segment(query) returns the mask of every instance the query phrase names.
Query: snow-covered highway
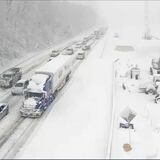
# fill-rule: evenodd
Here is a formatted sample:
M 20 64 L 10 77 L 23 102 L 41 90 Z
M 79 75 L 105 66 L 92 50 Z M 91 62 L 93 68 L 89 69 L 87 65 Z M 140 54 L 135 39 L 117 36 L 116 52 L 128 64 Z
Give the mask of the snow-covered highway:
M 20 143 L 18 146 L 21 146 L 21 143 L 25 139 L 29 136 L 29 132 L 31 133 L 34 127 L 31 127 L 31 129 L 27 129 L 31 125 L 36 126 L 38 120 L 21 118 L 19 113 L 19 109 L 22 103 L 23 97 L 24 96 L 11 96 L 10 92 L 10 88 L 5 90 L 1 90 L 1 96 L 0 100 L 9 104 L 10 107 L 8 115 L 0 121 L 0 127 L 1 131 L 0 136 L 0 157 L 5 159 L 8 155 L 10 157 L 14 156 L 12 150 L 13 148 L 16 152 L 17 150 L 16 146 L 17 144 L 15 143 Z M 45 54 L 43 53 L 36 57 L 34 56 L 30 61 L 27 59 L 18 64 L 23 70 L 23 78 L 27 78 L 27 79 L 33 74 L 35 69 L 42 65 L 46 63 L 48 58 L 48 55 L 52 49 L 48 49 L 50 50 L 44 52 L 48 54 Z M 72 44 L 77 38 L 81 38 L 86 35 L 88 35 L 88 32 L 85 33 L 75 38 L 60 45 L 59 44 L 59 48 L 61 47 L 62 49 L 68 46 L 72 45 Z M 77 68 L 81 61 L 77 60 L 77 66 L 74 68 Z M 17 142 L 20 137 L 23 139 L 19 142 Z
M 75 72 L 68 84 L 62 96 L 52 108 L 52 109 L 46 118 L 42 121 L 38 125 L 33 133 L 24 146 L 20 150 L 16 157 L 17 158 L 105 158 L 107 153 L 107 145 L 109 133 L 110 125 L 111 104 L 112 82 L 112 60 L 110 53 L 111 49 L 109 39 L 109 33 L 93 50 L 92 50 L 87 59 L 84 60 L 80 66 Z

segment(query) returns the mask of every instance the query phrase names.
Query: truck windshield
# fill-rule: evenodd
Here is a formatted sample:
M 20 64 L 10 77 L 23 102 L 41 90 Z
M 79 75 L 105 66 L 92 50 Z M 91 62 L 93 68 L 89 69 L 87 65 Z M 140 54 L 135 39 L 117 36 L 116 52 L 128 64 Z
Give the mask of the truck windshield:
M 28 98 L 31 97 L 41 98 L 43 95 L 43 93 L 38 93 L 32 92 L 28 92 L 27 95 Z
M 17 87 L 23 87 L 23 83 L 18 83 L 14 86 Z

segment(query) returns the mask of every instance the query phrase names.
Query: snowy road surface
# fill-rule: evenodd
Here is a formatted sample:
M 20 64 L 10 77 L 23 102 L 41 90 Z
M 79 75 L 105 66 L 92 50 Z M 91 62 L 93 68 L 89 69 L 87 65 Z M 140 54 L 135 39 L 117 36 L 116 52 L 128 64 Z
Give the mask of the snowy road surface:
M 111 86 L 112 80 L 112 59 L 109 51 L 110 49 L 108 38 L 106 38 L 98 44 L 91 52 L 88 57 L 84 60 L 71 79 L 68 84 L 63 95 L 58 102 L 54 104 L 53 108 L 49 114 L 46 118 L 35 130 L 24 146 L 20 150 L 16 157 L 17 158 L 105 158 L 107 149 L 108 133 L 110 126 L 111 102 L 111 94 L 112 90 Z M 108 33 L 106 37 L 109 37 Z
M 26 121 L 21 124 L 21 121 L 19 113 L 19 109 L 22 103 L 22 96 L 11 96 L 10 91 L 10 89 L 6 89 L 8 90 L 0 90 L 1 97 L 0 99 L 1 101 L 9 103 L 10 107 L 10 111 L 9 114 L 0 121 L 0 127 L 1 131 L 0 136 L 0 144 L 1 146 L 3 142 L 4 143 L 10 134 L 13 134 L 13 136 L 11 136 L 11 140 L 4 145 L 4 147 L 0 146 L 1 147 L 0 152 L 0 157 L 3 157 L 11 147 L 9 146 L 14 146 L 15 140 L 16 138 L 22 134 L 26 130 L 23 130 L 27 127 L 27 123 L 30 123 L 30 120 L 24 120 Z M 20 64 L 23 69 L 24 73 L 23 78 L 25 78 L 29 79 L 33 73 L 35 69 L 41 65 L 42 65 L 47 62 L 46 60 L 48 57 L 49 51 L 50 50 L 42 52 L 39 56 L 33 58 L 31 61 L 25 60 Z M 62 47 L 63 47 L 66 45 L 72 44 L 73 42 L 73 40 L 77 40 L 77 37 L 65 43 L 62 45 L 58 45 Z M 11 133 L 15 130 L 17 130 L 17 133 L 15 134 Z M 86 33 L 83 35 L 79 35 L 78 37 L 81 38 L 86 34 Z M 17 127 L 21 129 L 18 130 L 16 129 Z M 35 68 L 33 68 L 33 65 L 35 65 Z M 35 61 L 37 63 L 32 63 Z M 46 54 L 46 55 L 44 54 L 45 52 Z

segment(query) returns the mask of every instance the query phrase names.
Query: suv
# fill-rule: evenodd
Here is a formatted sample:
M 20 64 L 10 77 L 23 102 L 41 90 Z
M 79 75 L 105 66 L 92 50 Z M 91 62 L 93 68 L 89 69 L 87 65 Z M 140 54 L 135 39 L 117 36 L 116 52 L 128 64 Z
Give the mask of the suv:
M 59 55 L 60 53 L 60 51 L 58 50 L 53 50 L 50 55 L 50 57 L 55 57 Z
M 90 45 L 86 45 L 84 46 L 83 46 L 82 50 L 84 50 L 85 51 L 90 49 Z
M 85 58 L 85 52 L 81 50 L 78 51 L 77 59 L 82 60 Z
M 22 75 L 22 73 L 21 68 L 15 67 L 13 68 L 11 68 L 7 70 L 0 75 L 0 87 L 7 88 L 9 88 L 13 86 L 17 81 L 21 79 Z
M 69 48 L 63 52 L 62 55 L 70 55 L 74 54 L 74 52 L 73 48 Z
M 12 95 L 23 95 L 25 90 L 27 87 L 29 83 L 29 80 L 26 80 L 22 79 L 18 81 L 14 86 L 11 91 Z
M 9 108 L 8 104 L 4 103 L 0 103 L 0 119 L 1 119 L 6 116 L 9 112 Z

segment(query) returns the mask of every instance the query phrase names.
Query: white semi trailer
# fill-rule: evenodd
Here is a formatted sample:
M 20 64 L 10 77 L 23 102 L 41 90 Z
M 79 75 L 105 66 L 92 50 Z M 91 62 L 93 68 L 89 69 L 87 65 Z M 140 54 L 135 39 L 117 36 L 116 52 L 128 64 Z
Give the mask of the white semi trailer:
M 65 84 L 69 79 L 70 76 L 72 72 L 73 66 L 76 61 L 76 55 L 68 56 L 60 55 L 49 62 L 40 68 L 36 70 L 35 74 L 32 76 L 29 82 L 23 103 L 20 109 L 21 116 L 26 117 L 40 117 L 42 114 L 47 108 L 53 100 L 55 97 L 57 93 Z

